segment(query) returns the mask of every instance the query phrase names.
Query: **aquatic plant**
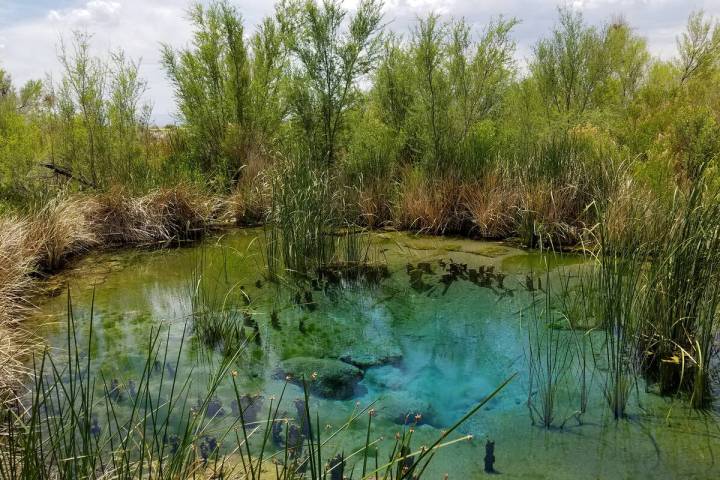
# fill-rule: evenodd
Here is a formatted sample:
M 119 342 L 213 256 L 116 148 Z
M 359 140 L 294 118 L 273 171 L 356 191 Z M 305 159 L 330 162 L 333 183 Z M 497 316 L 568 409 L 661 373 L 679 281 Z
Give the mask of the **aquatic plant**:
M 553 295 L 549 277 L 549 271 L 546 271 L 544 292 L 538 294 L 536 289 L 532 287 L 531 294 L 532 303 L 529 308 L 528 337 L 526 356 L 529 374 L 528 397 L 527 403 L 533 424 L 537 421 L 541 425 L 546 428 L 552 427 L 557 419 L 558 394 L 567 376 L 572 360 L 571 355 L 572 351 L 569 334 L 562 326 L 556 325 L 562 319 L 553 304 Z M 529 277 L 532 283 L 532 272 Z M 562 419 L 562 425 L 566 419 Z
M 310 162 L 294 156 L 280 163 L 274 177 L 271 209 L 266 221 L 265 254 L 270 278 L 277 277 L 279 266 L 292 273 L 302 275 L 313 274 L 321 267 L 334 264 L 361 265 L 369 261 L 369 244 L 363 228 L 354 224 L 351 219 L 357 215 L 350 213 L 355 205 L 346 204 L 342 189 L 336 191 L 334 180 L 327 172 L 314 168 Z
M 578 407 L 576 413 L 576 417 L 579 423 L 583 423 L 583 416 L 588 410 L 591 390 L 596 372 L 589 360 L 590 356 L 594 353 L 590 336 L 593 332 L 596 320 L 594 300 L 595 292 L 591 290 L 592 281 L 587 279 L 588 274 L 593 276 L 593 272 L 581 271 L 576 275 L 566 272 L 561 272 L 560 284 L 559 288 L 560 292 L 557 296 L 560 311 L 571 332 L 573 363 L 579 383 L 578 388 Z
M 639 256 L 621 256 L 616 253 L 607 252 L 599 257 L 597 284 L 598 292 L 598 319 L 603 328 L 604 340 L 601 349 L 604 355 L 604 365 L 607 370 L 604 392 L 607 403 L 615 418 L 621 418 L 625 416 L 631 392 L 642 364 L 638 321 L 635 308 L 639 290 L 640 274 Z
M 607 221 L 608 205 L 597 205 L 599 221 L 590 232 L 598 249 L 592 253 L 594 263 L 592 271 L 581 277 L 586 304 L 583 308 L 603 334 L 603 342 L 599 348 L 602 355 L 594 355 L 597 369 L 606 371 L 603 392 L 608 406 L 616 419 L 624 418 L 632 389 L 636 384 L 637 376 L 641 371 L 644 359 L 641 338 L 641 319 L 638 307 L 641 301 L 641 292 L 646 280 L 643 274 L 647 253 L 647 246 L 642 239 L 621 230 L 609 230 Z M 622 230 L 635 228 L 630 221 L 619 226 Z M 642 212 L 643 206 L 639 206 L 635 211 Z
M 274 469 L 278 478 L 338 478 L 335 473 L 353 469 L 362 462 L 363 478 L 390 477 L 397 468 L 398 478 L 420 478 L 438 451 L 456 443 L 469 440 L 471 436 L 449 437 L 456 429 L 497 395 L 512 378 L 507 379 L 439 437 L 431 446 L 412 451 L 410 447 L 412 428 L 397 438 L 388 463 L 368 466 L 368 451 L 378 445 L 381 439 L 371 439 L 372 404 L 356 410 L 343 426 L 323 437 L 319 413 L 310 409 L 309 383 L 314 379 L 302 378 L 303 400 L 298 400 L 301 428 L 280 413 L 280 405 L 286 392 L 287 382 L 278 399 L 272 398 L 264 421 L 258 418 L 257 398 L 242 394 L 232 367 L 237 354 L 226 356 L 209 376 L 202 396 L 192 404 L 192 375 L 178 369 L 187 331 L 173 345 L 178 352 L 171 355 L 169 334 L 164 338 L 160 329 L 153 329 L 148 336 L 144 364 L 137 380 L 108 378 L 105 371 L 96 371 L 91 354 L 93 343 L 93 314 L 91 308 L 85 346 L 68 297 L 67 334 L 67 356 L 63 359 L 47 349 L 34 360 L 35 375 L 28 395 L 17 399 L 1 411 L 4 434 L 0 441 L 0 477 L 10 480 L 55 478 L 60 479 L 91 478 L 167 478 L 227 477 L 237 473 L 256 480 Z M 333 439 L 364 416 L 368 414 L 368 432 L 364 446 L 353 452 L 327 452 Z M 233 416 L 227 416 L 216 397 L 219 386 L 229 382 L 234 393 Z
M 249 339 L 260 340 L 260 334 L 256 322 L 252 322 L 252 317 L 248 307 L 249 299 L 239 285 L 230 285 L 218 278 L 208 278 L 206 266 L 206 252 L 201 250 L 187 286 L 193 335 L 204 347 L 221 351 L 225 356 L 232 355 L 241 350 Z
M 687 192 L 677 191 L 662 234 L 651 244 L 653 261 L 648 264 L 647 285 L 643 292 L 643 336 L 649 356 L 645 366 L 646 372 L 659 381 L 661 393 L 675 393 L 682 389 L 689 390 L 692 405 L 699 408 L 706 406 L 710 398 L 708 388 L 710 362 L 713 352 L 720 305 L 720 263 L 716 255 L 720 248 L 720 195 L 704 179 L 701 165 L 698 180 L 692 183 Z

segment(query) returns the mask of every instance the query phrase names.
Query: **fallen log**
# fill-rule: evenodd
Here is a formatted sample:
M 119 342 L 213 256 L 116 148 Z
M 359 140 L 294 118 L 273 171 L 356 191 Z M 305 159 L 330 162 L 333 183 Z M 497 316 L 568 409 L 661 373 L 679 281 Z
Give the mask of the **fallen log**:
M 52 171 L 56 174 L 63 176 L 71 180 L 75 180 L 83 185 L 88 187 L 95 188 L 95 186 L 93 183 L 89 182 L 80 176 L 74 175 L 72 171 L 68 168 L 63 167 L 52 163 L 40 163 L 41 166 L 48 169 Z

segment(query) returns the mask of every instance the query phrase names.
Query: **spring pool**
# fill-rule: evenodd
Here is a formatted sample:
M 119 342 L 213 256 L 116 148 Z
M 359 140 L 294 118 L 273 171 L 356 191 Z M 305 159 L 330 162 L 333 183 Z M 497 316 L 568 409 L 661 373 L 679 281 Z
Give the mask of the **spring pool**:
M 413 446 L 427 445 L 516 371 L 514 380 L 462 426 L 454 436 L 470 434 L 474 437 L 441 450 L 426 473 L 426 478 L 481 478 L 486 438 L 495 442 L 495 469 L 505 478 L 571 479 L 580 478 L 720 478 L 720 429 L 717 410 L 699 413 L 687 407 L 683 400 L 659 397 L 639 379 L 633 390 L 626 419 L 615 421 L 603 397 L 604 371 L 599 349 L 603 337 L 596 332 L 586 335 L 588 369 L 584 377 L 589 395 L 586 412 L 578 416 L 581 370 L 570 351 L 556 395 L 555 420 L 549 429 L 532 423 L 527 401 L 538 394 L 531 386 L 528 362 L 530 304 L 560 276 L 571 277 L 583 267 L 580 257 L 530 253 L 499 243 L 388 233 L 373 234 L 373 253 L 386 267 L 355 280 L 330 272 L 319 280 L 267 282 L 259 229 L 243 229 L 185 248 L 154 251 L 127 251 L 92 254 L 55 279 L 56 296 L 41 301 L 31 326 L 61 358 L 67 346 L 67 290 L 71 293 L 78 344 L 87 346 L 92 306 L 92 341 L 89 353 L 92 369 L 115 387 L 111 400 L 121 416 L 144 369 L 148 339 L 158 328 L 170 362 L 155 362 L 153 383 L 189 378 L 189 405 L 206 394 L 207 384 L 227 349 L 223 338 L 200 331 L 192 319 L 201 284 L 204 305 L 234 309 L 225 322 L 237 322 L 237 333 L 247 344 L 234 363 L 235 381 L 244 394 L 255 400 L 257 418 L 264 418 L 270 403 L 282 397 L 281 412 L 300 422 L 295 401 L 304 394 L 299 386 L 285 383 L 288 372 L 317 371 L 331 380 L 314 385 L 310 403 L 328 432 L 344 424 L 352 412 L 375 401 L 371 438 L 379 440 L 377 454 L 382 464 L 393 444 L 395 435 L 420 415 L 413 436 Z M 219 431 L 237 419 L 238 404 L 230 379 L 222 383 L 213 398 L 211 414 Z M 367 423 L 364 417 L 329 442 L 327 458 L 337 452 L 354 452 L 365 443 Z M 98 384 L 97 399 L 107 394 Z M 558 335 L 578 335 L 562 328 Z

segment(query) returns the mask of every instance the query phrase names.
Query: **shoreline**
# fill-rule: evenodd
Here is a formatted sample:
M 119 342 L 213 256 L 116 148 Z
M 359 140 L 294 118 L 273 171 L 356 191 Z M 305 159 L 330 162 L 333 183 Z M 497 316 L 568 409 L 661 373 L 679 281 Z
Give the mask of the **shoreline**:
M 206 194 L 189 185 L 180 184 L 174 187 L 154 190 L 141 196 L 133 197 L 120 190 L 111 190 L 107 193 L 76 195 L 52 200 L 34 215 L 0 217 L 0 307 L 0 399 L 11 399 L 15 390 L 21 383 L 20 378 L 27 373 L 18 358 L 33 349 L 32 333 L 23 331 L 22 320 L 33 307 L 32 298 L 41 292 L 42 280 L 61 272 L 73 261 L 91 252 L 124 248 L 163 248 L 181 243 L 192 243 L 201 239 L 209 232 L 230 228 L 244 228 L 262 225 L 258 220 L 267 207 L 260 192 L 239 192 L 223 197 Z M 468 207 L 461 202 L 451 210 L 453 217 L 446 221 L 464 227 L 447 229 L 421 228 L 425 221 L 404 222 L 401 213 L 381 222 L 365 222 L 369 231 L 402 231 L 433 236 L 454 237 L 479 241 L 502 241 L 519 248 L 532 249 L 543 248 L 543 243 L 534 238 L 524 240 L 519 231 L 504 230 L 505 235 L 482 235 L 482 229 L 474 227 Z M 579 241 L 569 244 L 551 242 L 548 243 L 554 251 L 578 253 L 578 247 L 587 252 L 588 246 Z M 391 207 L 389 200 L 384 198 L 387 207 Z

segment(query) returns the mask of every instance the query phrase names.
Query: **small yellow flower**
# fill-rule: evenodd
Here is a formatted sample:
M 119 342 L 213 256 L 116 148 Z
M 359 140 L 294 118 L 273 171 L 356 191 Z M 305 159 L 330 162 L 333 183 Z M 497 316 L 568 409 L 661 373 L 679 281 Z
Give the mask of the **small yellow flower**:
M 237 377 L 238 373 L 237 370 L 233 370 L 231 373 L 231 374 L 233 378 Z
M 313 372 L 311 375 L 312 380 L 317 380 L 318 376 L 318 373 L 317 372 Z

